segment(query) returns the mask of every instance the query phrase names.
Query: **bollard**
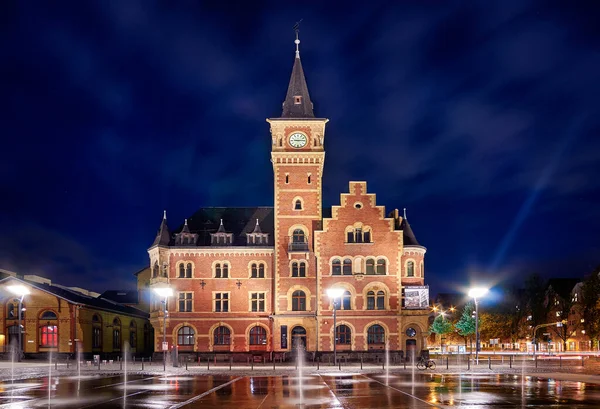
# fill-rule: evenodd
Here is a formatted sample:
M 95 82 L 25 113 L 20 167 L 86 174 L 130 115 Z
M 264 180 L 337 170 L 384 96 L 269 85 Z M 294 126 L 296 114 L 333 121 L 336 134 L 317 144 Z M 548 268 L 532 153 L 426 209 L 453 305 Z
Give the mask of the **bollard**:
M 341 360 L 342 359 L 338 360 L 338 364 L 339 368 L 338 368 L 341 372 Z
M 207 360 L 207 370 L 210 370 L 210 357 L 208 357 Z
M 254 364 L 253 366 L 254 363 L 254 359 L 252 357 L 251 362 L 251 369 L 253 372 L 254 367 L 253 369 Z
M 188 370 L 188 360 L 186 359 L 185 363 L 186 371 Z
M 362 371 L 363 367 L 363 356 L 361 353 L 361 357 L 360 366 L 361 364 L 360 368 Z
M 382 370 L 385 370 L 385 360 L 382 359 Z
M 509 366 L 512 370 L 512 361 L 513 357 L 512 354 L 509 358 Z
M 468 369 L 469 371 L 470 369 L 470 361 L 471 363 L 470 357 L 467 357 Z
M 144 369 L 144 358 L 142 358 L 142 363 L 141 368 L 142 366 L 142 372 Z
M 406 370 L 406 359 L 403 359 L 404 370 L 405 368 Z
M 321 369 L 320 368 L 320 360 L 317 360 L 317 370 Z
M 559 367 L 562 368 L 562 356 L 559 356 Z
M 491 371 L 491 357 L 488 357 L 488 366 Z
M 101 361 L 99 356 L 98 361 L 98 370 L 100 370 L 100 363 Z
M 275 371 L 275 361 L 274 357 L 272 361 L 273 365 L 273 371 Z
M 449 357 L 447 357 L 446 364 L 446 368 L 448 371 L 449 367 Z
M 123 361 L 119 360 L 120 364 L 120 370 L 124 369 L 123 368 L 122 362 Z
M 230 356 L 229 365 L 229 369 L 232 370 L 232 356 Z

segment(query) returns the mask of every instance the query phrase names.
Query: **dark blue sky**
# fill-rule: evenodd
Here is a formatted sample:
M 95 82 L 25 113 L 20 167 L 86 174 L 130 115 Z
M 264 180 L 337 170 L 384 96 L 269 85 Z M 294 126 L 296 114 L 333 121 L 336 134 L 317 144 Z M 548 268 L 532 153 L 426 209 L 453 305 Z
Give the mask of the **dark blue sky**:
M 454 290 L 475 275 L 501 282 L 535 271 L 547 276 L 581 276 L 600 263 L 600 107 L 599 3 L 557 1 L 405 2 L 324 2 L 158 2 L 126 1 L 29 2 L 9 1 L 0 2 L 0 75 L 3 104 L 0 116 L 1 153 L 0 168 L 0 268 L 47 276 L 60 282 L 98 290 L 135 285 L 132 273 L 148 263 L 147 251 L 166 207 L 172 229 L 201 206 L 272 205 L 273 184 L 267 117 L 279 116 L 294 58 L 293 23 L 301 18 L 301 54 L 316 115 L 329 118 L 324 179 L 324 205 L 336 205 L 349 180 L 364 180 L 388 210 L 405 207 L 417 238 L 427 247 L 426 278 L 433 291 Z

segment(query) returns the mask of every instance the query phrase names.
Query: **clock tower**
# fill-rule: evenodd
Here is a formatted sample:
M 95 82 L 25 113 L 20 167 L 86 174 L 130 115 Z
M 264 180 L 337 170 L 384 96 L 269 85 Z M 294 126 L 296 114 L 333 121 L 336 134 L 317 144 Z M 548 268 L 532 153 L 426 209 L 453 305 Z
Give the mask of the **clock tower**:
M 276 350 L 287 348 L 287 338 L 292 336 L 290 331 L 295 328 L 297 332 L 305 330 L 309 333 L 316 330 L 315 316 L 318 298 L 314 249 L 314 230 L 319 229 L 322 218 L 322 178 L 325 154 L 323 144 L 327 119 L 315 117 L 300 58 L 298 32 L 296 32 L 296 52 L 290 81 L 280 117 L 267 119 L 270 126 L 272 146 L 271 160 L 274 172 L 274 219 L 275 224 L 274 285 L 274 345 Z

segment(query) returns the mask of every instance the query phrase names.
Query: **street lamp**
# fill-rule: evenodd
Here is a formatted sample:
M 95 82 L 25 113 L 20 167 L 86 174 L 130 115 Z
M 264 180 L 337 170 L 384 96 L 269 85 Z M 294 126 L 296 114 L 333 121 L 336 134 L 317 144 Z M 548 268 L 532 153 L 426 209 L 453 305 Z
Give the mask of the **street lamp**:
M 477 288 L 471 288 L 468 293 L 468 296 L 474 299 L 475 307 L 476 323 L 475 321 L 476 327 L 476 363 L 478 366 L 478 355 L 480 339 L 478 326 L 479 321 L 478 306 L 478 298 L 480 298 L 487 294 L 489 290 L 486 288 L 479 287 Z
M 328 297 L 332 300 L 333 306 L 333 318 L 334 336 L 333 343 L 334 361 L 334 365 L 338 364 L 337 363 L 336 356 L 336 345 L 337 341 L 336 332 L 337 331 L 336 324 L 336 299 L 340 298 L 344 293 L 344 289 L 340 288 L 330 288 L 326 290 Z
M 18 308 L 18 329 L 19 327 L 18 336 L 18 354 L 17 359 L 20 363 L 23 354 L 22 341 L 22 326 L 21 322 L 22 318 L 22 304 L 24 296 L 30 294 L 29 290 L 26 286 L 19 284 L 15 285 L 10 285 L 6 287 L 10 292 L 19 297 L 18 300 L 19 303 Z
M 166 354 L 167 350 L 166 345 L 166 329 L 167 307 L 167 301 L 169 297 L 173 295 L 173 289 L 169 287 L 160 287 L 158 288 L 154 288 L 154 292 L 160 297 L 164 297 L 164 300 L 161 302 L 164 304 L 163 317 L 163 341 L 162 345 L 163 353 L 163 363 L 164 369 L 166 372 Z

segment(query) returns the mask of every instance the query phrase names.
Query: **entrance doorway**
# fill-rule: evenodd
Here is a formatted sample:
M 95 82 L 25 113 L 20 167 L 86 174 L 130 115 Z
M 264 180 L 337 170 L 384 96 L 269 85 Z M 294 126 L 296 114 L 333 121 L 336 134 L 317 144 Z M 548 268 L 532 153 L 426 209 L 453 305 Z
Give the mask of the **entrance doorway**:
M 291 335 L 292 337 L 292 348 L 294 349 L 301 348 L 305 350 L 307 349 L 307 345 L 306 332 L 305 328 L 304 328 L 300 326 L 297 326 L 292 329 Z
M 18 348 L 18 341 L 20 325 L 16 324 L 7 327 L 8 337 L 7 347 L 10 348 Z M 22 336 L 21 343 L 21 350 L 23 350 L 22 348 L 24 340 Z
M 417 343 L 415 339 L 407 339 L 406 342 L 406 358 L 410 360 L 410 361 L 414 361 L 417 355 Z

